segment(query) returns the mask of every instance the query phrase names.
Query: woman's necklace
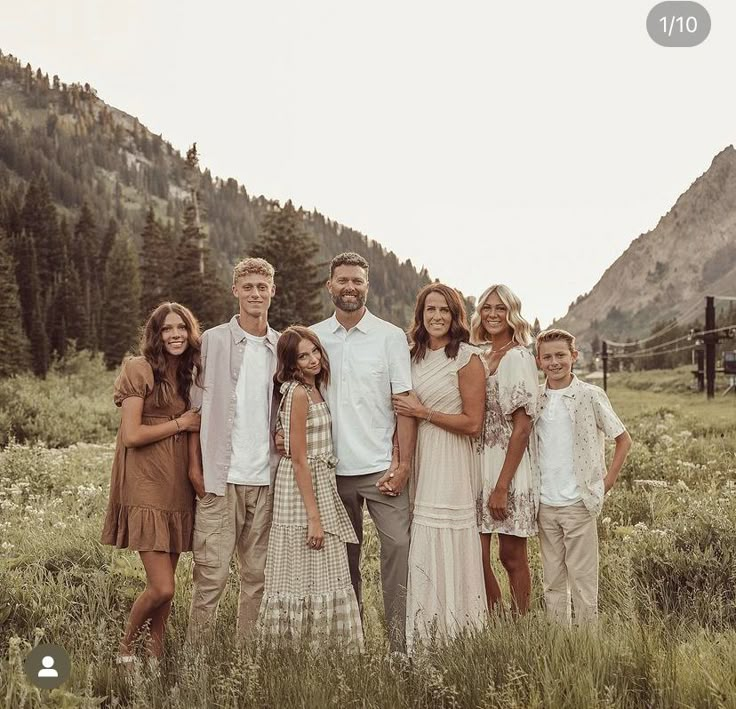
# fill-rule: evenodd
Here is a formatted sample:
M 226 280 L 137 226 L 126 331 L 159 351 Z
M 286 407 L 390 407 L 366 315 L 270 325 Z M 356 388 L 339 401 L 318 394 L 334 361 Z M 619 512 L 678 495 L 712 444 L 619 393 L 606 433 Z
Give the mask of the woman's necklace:
M 512 339 L 505 345 L 495 350 L 491 344 L 490 354 L 494 354 L 499 353 L 501 352 L 513 344 L 514 344 L 514 340 Z

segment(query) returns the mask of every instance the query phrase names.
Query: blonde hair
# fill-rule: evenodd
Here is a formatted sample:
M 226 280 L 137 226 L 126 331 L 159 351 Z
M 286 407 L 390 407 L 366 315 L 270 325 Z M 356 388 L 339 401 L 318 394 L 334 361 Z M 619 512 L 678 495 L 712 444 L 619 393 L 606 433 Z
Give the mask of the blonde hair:
M 265 276 L 273 281 L 275 273 L 274 267 L 267 261 L 261 258 L 248 257 L 236 264 L 233 270 L 233 284 L 234 286 L 239 278 L 247 275 L 254 274 Z
M 492 293 L 496 292 L 502 302 L 507 308 L 507 321 L 512 330 L 512 339 L 518 344 L 525 347 L 532 343 L 532 326 L 521 316 L 521 301 L 508 286 L 501 284 L 495 284 L 486 289 L 478 299 L 475 311 L 471 319 L 471 344 L 481 344 L 490 340 L 482 323 L 481 310 Z
M 576 343 L 575 336 L 565 330 L 558 328 L 550 328 L 539 333 L 536 338 L 536 351 L 538 355 L 541 343 L 562 340 L 566 342 L 571 352 L 572 353 L 576 351 Z

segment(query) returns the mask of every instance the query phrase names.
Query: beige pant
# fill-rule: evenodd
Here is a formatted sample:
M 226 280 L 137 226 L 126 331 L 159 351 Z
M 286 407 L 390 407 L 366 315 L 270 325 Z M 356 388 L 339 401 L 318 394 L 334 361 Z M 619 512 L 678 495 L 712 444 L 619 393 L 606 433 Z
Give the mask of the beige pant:
M 406 644 L 405 634 L 406 624 L 406 588 L 407 584 L 410 522 L 407 488 L 397 497 L 384 495 L 376 488 L 376 482 L 386 473 L 383 471 L 364 475 L 350 476 L 337 476 L 338 491 L 359 540 L 359 544 L 346 544 L 352 584 L 362 612 L 362 581 L 360 569 L 361 548 L 363 537 L 363 506 L 365 501 L 378 533 L 380 541 L 380 563 L 384 608 L 391 650 L 404 651 Z
M 240 582 L 237 627 L 238 636 L 243 640 L 253 629 L 257 619 L 264 586 L 264 573 L 272 513 L 272 497 L 268 486 L 254 486 L 227 484 L 225 497 L 208 493 L 202 500 L 197 500 L 193 544 L 193 583 L 188 640 L 206 630 L 212 630 L 218 604 L 227 582 L 231 557 L 237 549 Z
M 572 599 L 575 623 L 595 622 L 597 618 L 598 578 L 598 544 L 596 518 L 590 514 L 582 501 L 562 508 L 540 504 L 538 518 L 540 550 L 544 577 L 544 594 L 548 614 L 560 622 L 570 624 L 570 595 Z

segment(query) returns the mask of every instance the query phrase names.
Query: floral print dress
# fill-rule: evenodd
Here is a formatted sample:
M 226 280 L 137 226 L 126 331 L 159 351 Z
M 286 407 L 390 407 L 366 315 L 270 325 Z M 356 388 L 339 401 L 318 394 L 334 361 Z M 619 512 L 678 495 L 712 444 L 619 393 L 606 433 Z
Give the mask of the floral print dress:
M 488 372 L 486 357 L 482 357 L 486 371 L 486 412 L 483 430 L 479 443 L 482 484 L 481 498 L 477 501 L 480 533 L 499 533 L 522 537 L 536 536 L 537 532 L 537 516 L 540 492 L 540 479 L 534 435 L 530 436 L 529 443 L 509 487 L 507 511 L 507 517 L 503 520 L 493 520 L 488 507 L 488 500 L 494 489 L 504 463 L 513 427 L 512 413 L 522 407 L 534 421 L 537 414 L 539 388 L 537 370 L 533 356 L 525 347 L 517 346 L 505 353 L 493 375 Z

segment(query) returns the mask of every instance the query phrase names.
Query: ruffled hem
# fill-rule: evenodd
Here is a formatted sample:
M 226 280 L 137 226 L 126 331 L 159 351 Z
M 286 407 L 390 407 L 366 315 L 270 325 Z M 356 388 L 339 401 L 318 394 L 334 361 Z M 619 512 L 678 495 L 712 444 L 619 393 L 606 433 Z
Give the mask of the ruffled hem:
M 264 594 L 260 609 L 258 624 L 260 636 L 270 641 L 291 643 L 308 642 L 315 647 L 331 643 L 343 644 L 357 651 L 363 651 L 363 633 L 359 609 L 353 589 L 352 587 L 327 593 L 302 596 L 280 593 Z
M 120 548 L 127 548 L 137 551 L 158 551 L 172 553 L 181 553 L 191 551 L 194 520 L 194 510 L 166 510 L 136 506 L 116 505 L 109 506 L 103 530 L 101 542 Z
M 415 502 L 412 519 L 414 524 L 443 529 L 456 529 L 475 528 L 477 523 L 475 506 L 444 506 L 428 505 Z

